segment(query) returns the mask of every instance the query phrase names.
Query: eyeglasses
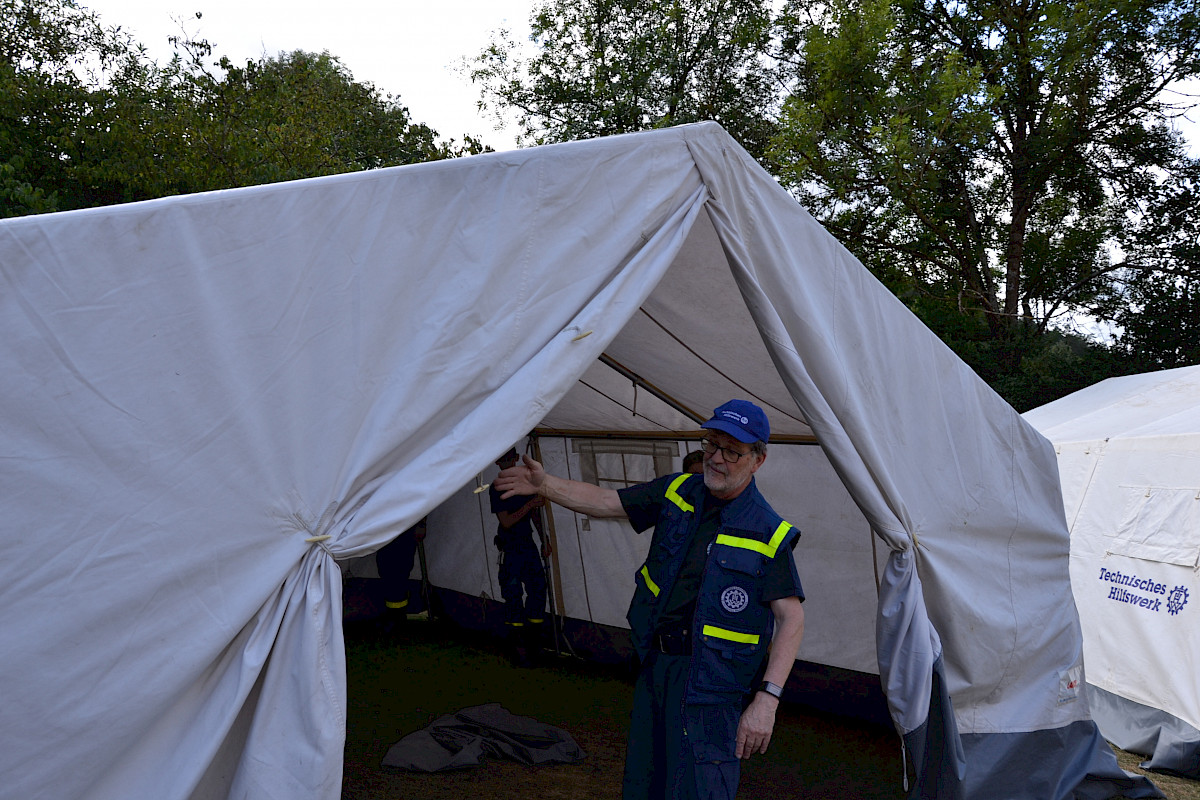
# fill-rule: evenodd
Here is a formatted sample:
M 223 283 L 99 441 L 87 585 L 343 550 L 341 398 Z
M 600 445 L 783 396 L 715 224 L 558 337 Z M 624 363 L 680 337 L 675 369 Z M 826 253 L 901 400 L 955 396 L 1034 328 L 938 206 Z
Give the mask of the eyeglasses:
M 709 439 L 705 438 L 700 440 L 700 444 L 704 453 L 708 455 L 713 455 L 720 450 L 724 460 L 729 463 L 736 463 L 742 457 L 749 454 L 740 452 L 727 447 L 723 447 Z

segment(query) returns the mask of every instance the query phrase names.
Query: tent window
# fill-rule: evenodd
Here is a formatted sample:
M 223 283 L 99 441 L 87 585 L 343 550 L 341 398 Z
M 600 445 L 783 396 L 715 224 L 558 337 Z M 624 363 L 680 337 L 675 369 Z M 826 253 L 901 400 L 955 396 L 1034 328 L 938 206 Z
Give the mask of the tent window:
M 680 455 L 679 444 L 675 442 L 656 442 L 617 440 L 577 440 L 572 441 L 573 452 L 578 453 L 582 480 L 609 488 L 618 489 L 674 472 L 676 460 Z
M 1200 562 L 1200 538 L 1196 535 L 1200 528 L 1200 488 L 1174 488 L 1121 486 L 1123 517 L 1106 548 L 1110 553 L 1195 568 Z

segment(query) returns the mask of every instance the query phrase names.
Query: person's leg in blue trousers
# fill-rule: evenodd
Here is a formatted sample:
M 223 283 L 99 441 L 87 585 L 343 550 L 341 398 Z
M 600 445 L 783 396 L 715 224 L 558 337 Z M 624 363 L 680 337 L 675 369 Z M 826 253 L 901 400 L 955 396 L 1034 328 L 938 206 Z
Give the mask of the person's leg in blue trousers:
M 652 651 L 642 666 L 635 685 L 623 784 L 623 800 L 734 800 L 740 776 L 740 763 L 736 757 L 736 732 L 741 708 L 735 704 L 685 707 L 683 701 L 690 669 L 690 656 L 671 656 Z

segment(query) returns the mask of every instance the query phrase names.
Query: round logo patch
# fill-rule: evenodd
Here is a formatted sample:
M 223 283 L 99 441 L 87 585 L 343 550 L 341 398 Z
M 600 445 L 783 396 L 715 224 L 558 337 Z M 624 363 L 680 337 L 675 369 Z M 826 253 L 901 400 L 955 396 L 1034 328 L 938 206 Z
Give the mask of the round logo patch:
M 742 588 L 738 586 L 732 586 L 723 591 L 721 598 L 721 604 L 725 611 L 732 613 L 738 613 L 742 611 L 747 607 L 749 600 L 748 593 Z

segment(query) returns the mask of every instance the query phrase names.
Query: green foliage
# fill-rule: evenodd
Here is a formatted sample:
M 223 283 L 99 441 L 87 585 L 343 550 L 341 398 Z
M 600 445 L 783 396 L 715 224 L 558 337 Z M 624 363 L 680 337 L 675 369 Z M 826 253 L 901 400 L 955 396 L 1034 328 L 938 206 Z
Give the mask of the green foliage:
M 0 0 L 0 217 L 84 207 L 403 164 L 483 151 L 482 143 L 469 138 L 461 145 L 438 141 L 436 131 L 411 121 L 408 110 L 396 99 L 354 79 L 335 56 L 298 51 L 236 65 L 224 58 L 214 60 L 209 43 L 179 38 L 175 57 L 163 67 L 149 61 L 142 48 L 116 30 L 102 28 L 94 15 L 71 0 Z
M 219 59 L 214 73 L 205 68 L 208 46 L 191 44 L 196 49 L 189 60 L 176 59 L 164 71 L 151 70 L 124 83 L 115 99 L 120 123 L 109 128 L 96 140 L 104 156 L 95 166 L 95 183 L 118 186 L 128 198 L 259 184 L 423 161 L 448 155 L 436 142 L 436 133 L 425 125 L 412 124 L 406 108 L 368 84 L 356 82 L 335 57 L 298 51 L 235 66 L 227 59 Z
M 534 53 L 527 61 L 520 57 L 516 44 L 503 33 L 476 59 L 471 78 L 483 87 L 483 107 L 516 110 L 527 143 L 555 142 L 649 129 L 705 120 L 718 120 L 753 153 L 762 154 L 774 127 L 768 114 L 776 102 L 776 89 L 767 52 L 770 41 L 770 13 L 764 0 L 547 0 L 536 9 L 531 22 Z
M 1005 340 L 982 338 L 969 342 L 953 342 L 957 353 L 995 390 L 1020 412 L 1032 409 L 1109 377 L 1135 373 L 1154 368 L 1144 362 L 1130 357 L 1118 347 L 1101 344 L 1078 335 L 1052 330 L 1042 335 L 1027 335 Z
M 73 0 L 0 0 L 0 216 L 47 212 L 72 207 L 69 197 L 73 190 L 72 172 L 80 157 L 81 134 L 95 114 L 95 98 L 91 89 L 97 71 L 113 68 L 136 52 L 128 40 L 115 31 L 102 28 L 93 14 L 79 7 Z
M 1200 280 L 1193 260 L 1189 275 L 1180 277 L 1169 273 L 1154 272 L 1131 285 L 1129 295 L 1133 304 L 1123 309 L 1117 318 L 1125 329 L 1118 342 L 1133 357 L 1148 361 L 1151 368 L 1169 368 L 1200 364 Z
M 1146 251 L 1156 246 L 1146 219 L 1148 194 L 1170 191 L 1191 168 L 1179 136 L 1170 131 L 1163 86 L 1200 72 L 1200 17 L 1195 4 L 1163 0 L 1097 0 L 1088 3 L 1011 0 L 836 0 L 824 6 L 793 2 L 781 22 L 785 50 L 796 53 L 794 93 L 786 102 L 771 153 L 779 174 L 823 221 L 890 286 L 904 285 L 908 294 L 985 322 L 997 359 L 1010 371 L 1019 368 L 1028 336 L 1040 337 L 1069 314 L 1093 314 L 1112 320 L 1131 283 L 1131 273 L 1115 249 Z
M 483 88 L 484 106 L 516 112 L 527 142 L 560 141 L 708 119 L 718 119 L 895 293 L 971 365 L 1015 403 L 1072 390 L 1083 380 L 1131 364 L 1151 366 L 1195 357 L 1195 346 L 1160 320 L 1183 314 L 1195 296 L 1197 199 L 1193 191 L 1195 166 L 1171 128 L 1164 86 L 1200 73 L 1200 11 L 1195 0 L 1110 0 L 1031 2 L 1024 0 L 836 0 L 821 4 L 792 0 L 774 17 L 768 3 L 733 0 L 583 0 L 545 0 L 532 17 L 532 55 L 521 59 L 516 44 L 502 35 L 476 60 L 473 77 Z M 1123 337 L 1115 346 L 1064 334 L 1082 316 L 1118 324 Z
M 1138 220 L 1138 225 L 1125 231 L 1120 243 L 1127 254 L 1121 275 L 1126 281 L 1124 288 L 1110 303 L 1109 314 L 1123 329 L 1118 342 L 1131 357 L 1147 361 L 1156 369 L 1200 364 L 1200 212 L 1200 161 L 1193 161 L 1170 180 L 1164 179 L 1144 194 L 1145 213 Z

